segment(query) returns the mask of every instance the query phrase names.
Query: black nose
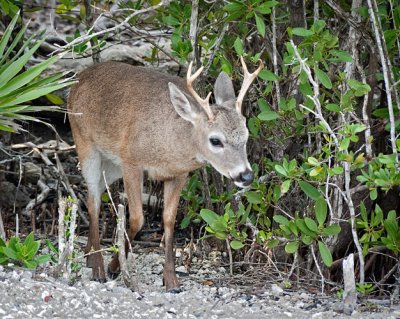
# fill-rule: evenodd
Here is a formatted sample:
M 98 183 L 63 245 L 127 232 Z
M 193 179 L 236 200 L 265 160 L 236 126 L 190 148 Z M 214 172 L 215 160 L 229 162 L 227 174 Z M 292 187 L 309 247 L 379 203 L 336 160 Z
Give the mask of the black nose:
M 240 173 L 237 179 L 237 181 L 242 183 L 245 186 L 249 186 L 252 182 L 254 178 L 253 172 L 249 170 L 243 171 L 245 172 Z

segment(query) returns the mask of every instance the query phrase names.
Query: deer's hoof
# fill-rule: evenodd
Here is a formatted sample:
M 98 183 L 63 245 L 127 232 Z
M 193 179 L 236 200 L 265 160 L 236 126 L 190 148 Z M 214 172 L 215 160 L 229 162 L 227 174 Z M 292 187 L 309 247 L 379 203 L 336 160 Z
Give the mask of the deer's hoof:
M 120 272 L 121 271 L 113 271 L 109 266 L 107 270 L 108 276 L 111 277 L 109 278 L 113 280 L 115 279 L 119 276 Z
M 175 288 L 167 289 L 167 292 L 173 294 L 177 294 L 182 292 L 183 291 L 182 288 L 178 287 L 179 288 Z
M 96 281 L 101 283 L 105 283 L 107 281 L 106 278 L 104 271 L 105 270 L 96 272 L 94 268 L 93 267 L 92 280 L 92 281 Z
M 120 272 L 120 268 L 118 259 L 114 257 L 108 265 L 107 272 L 109 276 L 111 279 L 115 279 L 119 276 Z

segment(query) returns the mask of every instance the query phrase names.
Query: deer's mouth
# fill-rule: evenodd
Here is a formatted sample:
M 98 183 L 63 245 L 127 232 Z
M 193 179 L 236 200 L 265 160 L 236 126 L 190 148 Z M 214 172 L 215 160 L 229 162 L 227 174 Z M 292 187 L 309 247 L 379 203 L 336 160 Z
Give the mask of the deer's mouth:
M 246 169 L 246 170 L 240 173 L 235 177 L 231 177 L 235 184 L 237 186 L 241 188 L 245 188 L 250 186 L 254 179 L 254 175 L 252 171 L 248 169 Z

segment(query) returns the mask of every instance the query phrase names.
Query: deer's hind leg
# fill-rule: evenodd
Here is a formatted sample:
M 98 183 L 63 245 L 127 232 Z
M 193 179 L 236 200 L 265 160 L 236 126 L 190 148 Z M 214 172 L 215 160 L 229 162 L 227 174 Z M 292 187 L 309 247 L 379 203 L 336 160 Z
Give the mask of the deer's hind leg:
M 101 202 L 101 195 L 104 191 L 106 187 L 106 183 L 111 184 L 121 176 L 121 171 L 119 167 L 111 163 L 98 151 L 94 149 L 91 149 L 86 152 L 82 151 L 78 153 L 82 164 L 82 172 L 86 180 L 88 191 L 87 205 L 88 209 L 90 223 L 88 241 L 85 251 L 87 255 L 87 266 L 92 268 L 92 279 L 103 282 L 106 280 L 104 266 L 104 261 L 100 249 L 99 224 L 99 217 Z

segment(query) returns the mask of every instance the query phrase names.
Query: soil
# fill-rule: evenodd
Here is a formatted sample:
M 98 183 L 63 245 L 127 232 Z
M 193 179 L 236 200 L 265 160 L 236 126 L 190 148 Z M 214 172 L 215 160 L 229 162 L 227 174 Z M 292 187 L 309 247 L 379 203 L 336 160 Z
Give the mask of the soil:
M 282 289 L 279 284 L 257 283 L 258 288 L 234 286 L 230 282 L 239 276 L 230 277 L 225 267 L 217 267 L 218 254 L 213 253 L 213 258 L 195 260 L 189 274 L 182 265 L 177 268 L 183 290 L 179 293 L 166 293 L 162 283 L 162 272 L 163 254 L 156 249 L 139 249 L 138 253 L 130 256 L 128 264 L 137 268 L 136 277 L 139 282 L 139 290 L 135 292 L 127 288 L 120 278 L 103 283 L 90 281 L 91 269 L 83 267 L 76 273 L 74 280 L 56 279 L 49 275 L 49 268 L 33 271 L 0 266 L 0 318 L 8 319 L 15 318 L 219 318 L 274 318 L 278 319 L 295 318 L 400 318 L 400 305 L 390 306 L 388 301 L 374 300 L 365 300 L 360 303 L 357 309 L 346 314 L 343 312 L 344 306 L 337 298 L 303 290 Z

